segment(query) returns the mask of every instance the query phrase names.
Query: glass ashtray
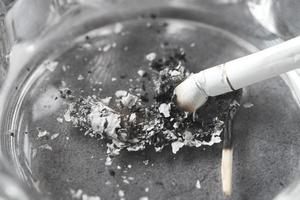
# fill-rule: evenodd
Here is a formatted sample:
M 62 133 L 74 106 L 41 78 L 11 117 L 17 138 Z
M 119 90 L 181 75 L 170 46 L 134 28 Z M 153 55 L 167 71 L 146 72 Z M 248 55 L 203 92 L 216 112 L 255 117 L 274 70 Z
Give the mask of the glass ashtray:
M 164 54 L 166 48 L 184 49 L 190 72 L 195 72 L 263 49 L 284 41 L 280 34 L 261 23 L 254 13 L 253 1 L 184 1 L 178 0 L 140 1 L 65 1 L 58 1 L 42 4 L 43 8 L 38 8 L 41 16 L 34 24 L 40 23 L 40 33 L 26 32 L 29 28 L 21 26 L 22 19 L 6 20 L 10 41 L 15 39 L 19 42 L 11 46 L 7 75 L 1 89 L 1 147 L 3 158 L 9 162 L 24 187 L 29 188 L 29 196 L 36 193 L 38 198 L 53 199 L 127 199 L 131 200 L 164 199 L 228 199 L 222 192 L 220 164 L 221 166 L 222 142 L 210 146 L 184 147 L 174 154 L 171 146 L 167 146 L 158 153 L 153 147 L 134 152 L 125 150 L 108 161 L 106 140 L 87 136 L 83 130 L 72 125 L 66 114 L 69 105 L 67 101 L 61 97 L 61 89 L 68 88 L 72 91 L 72 95 L 86 98 L 95 96 L 103 98 L 113 96 L 117 90 L 127 90 L 129 81 L 122 80 L 134 80 L 142 76 L 138 72 L 142 66 L 147 66 L 147 56 Z M 296 71 L 244 88 L 233 124 L 234 143 L 233 168 L 233 192 L 230 199 L 272 199 L 291 183 L 299 177 L 299 166 L 300 123 L 297 86 L 298 76 Z M 44 20 L 40 10 L 49 13 Z

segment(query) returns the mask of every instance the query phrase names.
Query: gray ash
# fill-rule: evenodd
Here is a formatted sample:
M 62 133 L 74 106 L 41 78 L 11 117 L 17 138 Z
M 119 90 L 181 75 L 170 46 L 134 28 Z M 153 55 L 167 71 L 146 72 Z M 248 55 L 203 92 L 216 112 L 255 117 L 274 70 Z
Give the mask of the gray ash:
M 161 151 L 166 145 L 172 144 L 174 154 L 184 145 L 198 147 L 202 145 L 210 145 L 221 142 L 220 135 L 223 128 L 223 121 L 227 120 L 230 110 L 235 109 L 239 106 L 236 100 L 240 96 L 240 91 L 235 92 L 220 96 L 210 98 L 204 106 L 194 113 L 187 113 L 180 110 L 175 105 L 173 92 L 176 86 L 192 73 L 184 66 L 188 65 L 184 50 L 180 49 L 171 49 L 166 54 L 159 56 L 152 56 L 153 59 L 149 60 L 148 66 L 140 68 L 137 73 L 140 77 L 132 81 L 132 86 L 127 91 L 118 89 L 113 97 L 97 98 L 99 97 L 82 97 L 74 98 L 68 89 L 61 91 L 61 97 L 70 99 L 69 108 L 65 114 L 65 118 L 72 122 L 74 126 L 83 130 L 85 134 L 94 137 L 99 137 L 108 141 L 107 145 L 109 154 L 118 154 L 120 150 L 125 149 L 129 151 L 136 151 L 145 149 L 148 146 L 153 146 L 157 151 Z
M 70 99 L 68 100 L 73 99 L 72 92 L 69 88 L 64 88 L 59 90 L 60 94 L 60 97 L 66 99 Z

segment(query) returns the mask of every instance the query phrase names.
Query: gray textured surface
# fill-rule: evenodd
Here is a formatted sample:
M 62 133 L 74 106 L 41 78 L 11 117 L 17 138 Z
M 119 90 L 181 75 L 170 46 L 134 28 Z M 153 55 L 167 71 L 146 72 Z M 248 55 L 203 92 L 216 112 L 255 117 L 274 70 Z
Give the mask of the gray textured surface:
M 54 146 L 55 154 L 44 152 L 40 162 L 39 170 L 41 177 L 48 181 L 42 185 L 57 196 L 65 196 L 69 188 L 81 189 L 89 194 L 96 194 L 105 199 L 118 199 L 117 193 L 120 188 L 125 191 L 126 199 L 137 199 L 142 196 L 147 196 L 151 199 L 227 199 L 222 194 L 220 180 L 221 145 L 217 145 L 204 149 L 183 148 L 177 155 L 172 155 L 170 148 L 165 149 L 162 153 L 155 153 L 152 149 L 137 153 L 124 152 L 118 157 L 114 159 L 112 167 L 104 167 L 104 148 L 100 146 L 101 142 L 75 134 L 63 148 Z M 299 169 L 300 137 L 298 133 L 300 128 L 298 109 L 281 79 L 277 78 L 271 81 L 254 86 L 250 88 L 248 101 L 255 105 L 249 109 L 242 108 L 236 117 L 236 122 L 234 127 L 235 137 L 233 192 L 232 199 L 254 200 L 271 199 L 281 190 L 299 175 Z M 128 185 L 123 183 L 122 179 L 124 175 L 136 178 Z M 198 178 L 201 184 L 201 190 L 196 189 L 195 185 Z M 109 169 L 116 172 L 115 177 L 109 174 Z M 104 185 L 107 180 L 111 181 L 112 185 Z M 142 162 L 149 159 L 149 163 L 147 166 Z M 144 191 L 145 187 L 149 187 L 149 194 Z M 121 166 L 123 170 L 117 170 L 117 165 Z M 132 165 L 131 169 L 127 168 L 128 164 Z M 281 106 L 277 106 L 280 101 Z M 124 173 L 124 169 L 129 172 Z M 121 187 L 116 187 L 117 183 Z M 92 154 L 96 157 L 91 158 Z
M 102 141 L 98 141 L 92 138 L 84 137 L 78 129 L 72 128 L 70 124 L 59 125 L 55 118 L 65 112 L 61 108 L 58 113 L 53 113 L 30 125 L 31 135 L 31 142 L 35 145 L 40 145 L 43 141 L 36 138 L 36 127 L 62 133 L 57 141 L 48 141 L 54 151 L 39 150 L 37 156 L 32 162 L 32 169 L 34 177 L 40 181 L 40 188 L 47 193 L 51 194 L 52 199 L 70 199 L 70 189 L 81 189 L 89 195 L 99 195 L 103 200 L 119 199 L 118 194 L 119 189 L 125 190 L 125 199 L 134 200 L 146 195 L 151 199 L 165 200 L 170 199 L 209 199 L 213 200 L 232 199 L 252 200 L 271 199 L 282 189 L 298 176 L 298 168 L 300 148 L 300 137 L 298 133 L 300 126 L 299 110 L 288 89 L 279 77 L 248 88 L 244 101 L 251 102 L 254 106 L 247 109 L 242 107 L 236 118 L 234 128 L 235 138 L 233 192 L 232 198 L 224 197 L 221 190 L 220 165 L 221 157 L 221 144 L 199 149 L 191 148 L 183 148 L 176 155 L 172 154 L 170 148 L 166 148 L 163 152 L 157 153 L 150 149 L 140 152 L 123 152 L 113 160 L 113 165 L 105 168 L 106 149 Z M 69 52 L 69 58 L 62 57 L 64 63 L 72 65 L 73 70 L 65 73 L 57 69 L 53 74 L 44 74 L 51 78 L 47 81 L 42 77 L 37 88 L 30 94 L 35 104 L 36 95 L 46 95 L 49 88 L 58 86 L 62 78 L 75 89 L 84 88 L 86 93 L 92 92 L 90 85 L 77 81 L 78 72 L 87 77 L 87 68 L 94 70 L 91 77 L 97 80 L 103 80 L 106 87 L 106 94 L 114 94 L 114 89 L 122 87 L 121 83 L 111 83 L 111 78 L 125 72 L 130 76 L 136 76 L 139 63 L 143 63 L 144 55 L 150 51 L 159 51 L 159 43 L 165 39 L 184 47 L 191 60 L 191 66 L 208 66 L 249 53 L 246 49 L 218 31 L 199 26 L 198 28 L 185 24 L 183 29 L 174 33 L 161 31 L 158 38 L 156 28 L 149 31 L 146 27 L 135 29 L 135 25 L 127 26 L 135 36 L 109 38 L 117 42 L 118 46 L 114 50 L 104 53 L 96 51 L 95 58 L 92 50 L 84 51 L 79 48 Z M 129 184 L 124 183 L 122 176 L 135 177 Z M 196 40 L 192 39 L 197 37 L 196 48 L 190 48 L 189 44 Z M 123 45 L 129 45 L 129 52 L 123 53 Z M 195 184 L 199 178 L 201 185 L 201 189 L 196 189 Z M 144 165 L 144 160 L 149 160 L 149 165 Z M 116 173 L 113 177 L 110 173 L 111 169 Z M 149 193 L 145 192 L 145 187 L 149 187 Z M 110 185 L 104 184 L 110 180 Z M 118 164 L 122 169 L 117 169 Z M 147 34 L 147 40 L 143 39 Z

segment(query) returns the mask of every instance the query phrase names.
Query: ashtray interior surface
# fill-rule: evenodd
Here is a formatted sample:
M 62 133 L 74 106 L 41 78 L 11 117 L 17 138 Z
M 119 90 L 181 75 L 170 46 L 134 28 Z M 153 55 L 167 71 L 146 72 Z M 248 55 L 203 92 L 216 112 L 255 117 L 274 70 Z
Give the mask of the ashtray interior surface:
M 153 15 L 135 20 L 131 20 L 98 28 L 81 36 L 73 46 L 55 59 L 55 66 L 42 66 L 30 74 L 30 78 L 20 89 L 20 94 L 15 96 L 20 106 L 13 111 L 18 122 L 15 128 L 16 132 L 12 140 L 19 155 L 18 162 L 42 193 L 52 199 L 72 199 L 81 191 L 90 196 L 98 196 L 102 199 L 138 199 L 145 196 L 151 199 L 226 199 L 222 192 L 220 171 L 222 144 L 197 148 L 183 147 L 177 154 L 173 154 L 170 147 L 166 147 L 162 152 L 157 153 L 151 147 L 139 152 L 122 151 L 120 155 L 113 158 L 111 165 L 105 165 L 107 156 L 105 141 L 84 136 L 83 132 L 66 121 L 64 117 L 67 106 L 63 99 L 59 98 L 59 88 L 67 87 L 74 91 L 75 95 L 85 96 L 94 95 L 113 95 L 115 91 L 126 87 L 120 79 L 124 76 L 131 78 L 138 77 L 137 71 L 141 65 L 145 64 L 145 55 L 154 52 L 158 54 L 163 51 L 163 44 L 185 49 L 191 72 L 195 72 L 200 70 L 256 51 L 256 46 L 220 28 L 194 21 L 157 17 Z M 288 87 L 281 78 L 277 77 L 244 89 L 240 109 L 235 118 L 233 127 L 234 135 L 233 192 L 232 199 L 272 199 L 293 180 L 299 175 L 298 166 L 300 147 L 300 137 L 298 133 L 300 126 L 299 108 Z M 49 137 L 40 137 L 43 132 L 49 134 Z

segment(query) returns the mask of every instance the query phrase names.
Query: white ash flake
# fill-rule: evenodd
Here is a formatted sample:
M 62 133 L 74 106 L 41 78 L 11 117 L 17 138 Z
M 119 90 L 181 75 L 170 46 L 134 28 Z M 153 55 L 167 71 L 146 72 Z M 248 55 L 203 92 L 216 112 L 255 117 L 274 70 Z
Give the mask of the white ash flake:
M 143 161 L 144 165 L 148 165 L 149 164 L 149 160 L 145 160 Z
M 254 106 L 254 104 L 250 102 L 247 102 L 243 104 L 243 107 L 246 108 L 250 108 Z
M 127 150 L 130 151 L 137 151 L 142 150 L 145 148 L 141 145 L 139 146 L 131 146 L 127 147 Z
M 132 168 L 132 165 L 131 166 L 130 164 L 126 166 L 130 169 Z
M 126 96 L 127 96 L 128 92 L 124 90 L 119 90 L 115 92 L 115 96 L 118 98 L 120 98 Z
M 95 109 L 92 109 L 91 113 L 89 114 L 88 118 L 91 122 L 91 125 L 94 131 L 99 132 L 104 132 L 105 128 L 104 124 L 105 125 L 106 124 L 107 120 L 107 118 L 105 117 L 100 116 L 102 115 L 98 115 L 99 113 L 100 112 Z
M 149 198 L 145 196 L 144 197 L 140 197 L 139 200 L 149 200 Z
M 166 117 L 170 117 L 170 115 L 171 105 L 169 104 L 164 103 L 160 105 L 159 108 L 159 112 L 163 114 L 164 116 L 164 117 L 168 118 Z
M 64 118 L 66 122 L 70 122 L 71 121 L 70 110 L 67 110 L 64 115 Z
M 84 80 L 84 76 L 80 74 L 79 74 L 77 78 L 77 80 Z
M 49 144 L 45 144 L 38 147 L 41 149 L 43 149 L 52 151 L 53 150 L 51 146 Z
M 126 184 L 130 184 L 131 183 L 129 182 L 134 180 L 134 177 L 121 176 L 121 178 L 122 178 L 124 183 Z
M 136 116 L 137 118 L 136 113 L 131 113 L 133 114 L 130 114 L 129 118 L 129 122 L 133 122 L 132 123 L 136 121 Z
M 162 146 L 160 147 L 156 147 L 154 148 L 156 152 L 161 152 L 164 147 Z
M 120 115 L 118 114 L 111 113 L 113 114 L 108 115 L 106 119 L 108 123 L 107 127 L 106 127 L 105 131 L 107 134 L 109 136 L 113 138 L 117 138 L 116 132 L 115 134 L 116 129 L 121 128 L 120 123 L 121 122 Z
M 201 141 L 199 145 L 201 146 L 202 145 L 212 146 L 213 144 L 220 143 L 221 141 L 220 134 L 221 134 L 223 130 L 216 130 L 213 134 L 212 132 L 212 137 L 210 141 L 209 142 L 203 141 L 202 143 Z
M 145 193 L 146 191 L 148 194 L 149 190 L 149 187 L 146 187 L 145 189 Z
M 65 81 L 63 79 L 61 82 L 61 87 L 66 87 L 67 85 Z
M 111 81 L 114 82 L 118 79 L 116 77 L 112 77 Z
M 188 146 L 192 146 L 199 147 L 203 145 L 210 146 L 214 145 L 212 144 L 220 143 L 221 141 L 220 134 L 222 133 L 223 129 L 215 129 L 215 130 L 211 135 L 211 140 L 207 142 L 205 141 L 193 141 L 192 139 L 193 137 L 191 132 L 187 131 L 184 132 L 184 144 Z M 223 124 L 223 122 L 221 121 L 218 123 Z
M 64 65 L 62 65 L 62 69 L 65 73 L 67 71 L 67 67 Z
M 138 70 L 137 72 L 140 77 L 142 77 L 146 76 L 146 71 L 142 70 Z
M 121 33 L 124 27 L 121 23 L 116 23 L 114 27 L 114 33 L 117 34 Z
M 102 199 L 98 196 L 88 196 L 87 194 L 83 194 L 82 196 L 82 200 L 100 200 Z
M 195 43 L 191 43 L 190 46 L 191 48 L 192 46 L 192 48 L 196 46 L 196 44 Z
M 47 69 L 52 72 L 54 72 L 57 66 L 58 66 L 58 62 L 56 61 L 54 61 L 46 60 L 42 65 Z
M 176 154 L 179 150 L 181 148 L 184 146 L 192 146 L 199 147 L 203 145 L 210 146 L 214 145 L 212 144 L 220 143 L 221 141 L 220 134 L 222 133 L 223 129 L 216 129 L 212 134 L 211 140 L 207 142 L 205 141 L 193 141 L 193 136 L 191 132 L 187 131 L 184 132 L 184 141 L 176 141 L 171 144 L 173 154 Z M 221 120 L 220 123 L 223 123 Z
M 118 144 L 119 143 L 115 140 L 112 140 L 114 141 L 110 144 L 108 143 L 106 144 L 107 148 L 107 154 L 110 155 L 119 155 L 120 153 L 120 149 L 116 148 L 114 148 L 115 143 L 117 146 Z
M 235 100 L 230 104 L 230 106 L 235 107 L 236 107 L 240 106 L 240 103 Z
M 71 197 L 73 198 L 80 199 L 83 193 L 84 192 L 80 189 L 79 189 L 76 191 L 72 189 L 70 189 Z
M 177 122 L 173 124 L 173 128 L 177 129 L 178 127 L 179 129 L 179 123 Z
M 195 185 L 197 189 L 201 189 L 201 185 L 199 180 L 197 180 L 196 183 L 196 185 Z
M 63 118 L 59 117 L 57 119 L 58 122 L 63 123 Z
M 113 165 L 112 164 L 112 160 L 108 155 L 105 162 L 106 167 L 107 166 Z
M 103 99 L 102 97 L 101 102 L 107 106 L 110 104 L 112 97 L 106 97 L 104 98 Z
M 127 96 L 122 97 L 121 100 L 122 105 L 124 105 L 126 107 L 131 108 L 136 105 L 136 104 L 139 99 L 138 97 L 129 93 L 128 92 Z
M 50 135 L 50 133 L 48 131 L 44 130 L 45 131 L 38 130 L 38 137 L 40 138 Z
M 176 154 L 179 150 L 181 148 L 184 146 L 184 143 L 179 141 L 176 141 L 171 144 L 173 154 Z
M 118 193 L 119 197 L 124 197 L 125 196 L 125 192 L 123 190 L 119 190 Z
M 151 61 L 155 60 L 157 55 L 156 54 L 155 52 L 152 52 L 146 55 L 146 59 L 149 61 Z
M 112 44 L 107 44 L 102 48 L 103 52 L 106 52 L 110 50 L 112 46 L 110 45 Z
M 139 99 L 137 96 L 131 94 L 124 90 L 119 90 L 115 92 L 115 94 L 116 98 L 120 99 L 120 103 L 121 102 L 123 106 L 130 108 L 133 108 L 131 107 L 135 106 Z
M 179 76 L 182 74 L 180 72 L 176 70 L 172 70 L 170 73 L 171 77 Z
M 88 43 L 84 43 L 81 47 L 84 49 L 87 49 L 88 50 L 92 48 L 93 46 L 92 45 Z
M 86 194 L 80 189 L 79 189 L 76 191 L 72 189 L 70 189 L 71 197 L 74 199 L 89 200 L 100 200 L 102 199 L 98 196 L 91 196 L 87 194 Z
M 56 134 L 51 135 L 50 139 L 52 140 L 56 139 L 59 135 L 59 133 L 54 133 Z
M 105 185 L 111 185 L 112 184 L 111 181 L 107 181 L 106 180 Z
M 120 121 L 121 123 L 120 115 L 114 112 L 110 108 L 106 106 L 102 103 L 101 102 L 97 102 L 96 104 L 91 107 L 91 109 L 90 113 L 87 117 L 91 124 L 93 130 L 101 133 L 105 131 L 108 136 L 112 138 L 117 138 L 115 131 L 118 128 L 120 128 Z

